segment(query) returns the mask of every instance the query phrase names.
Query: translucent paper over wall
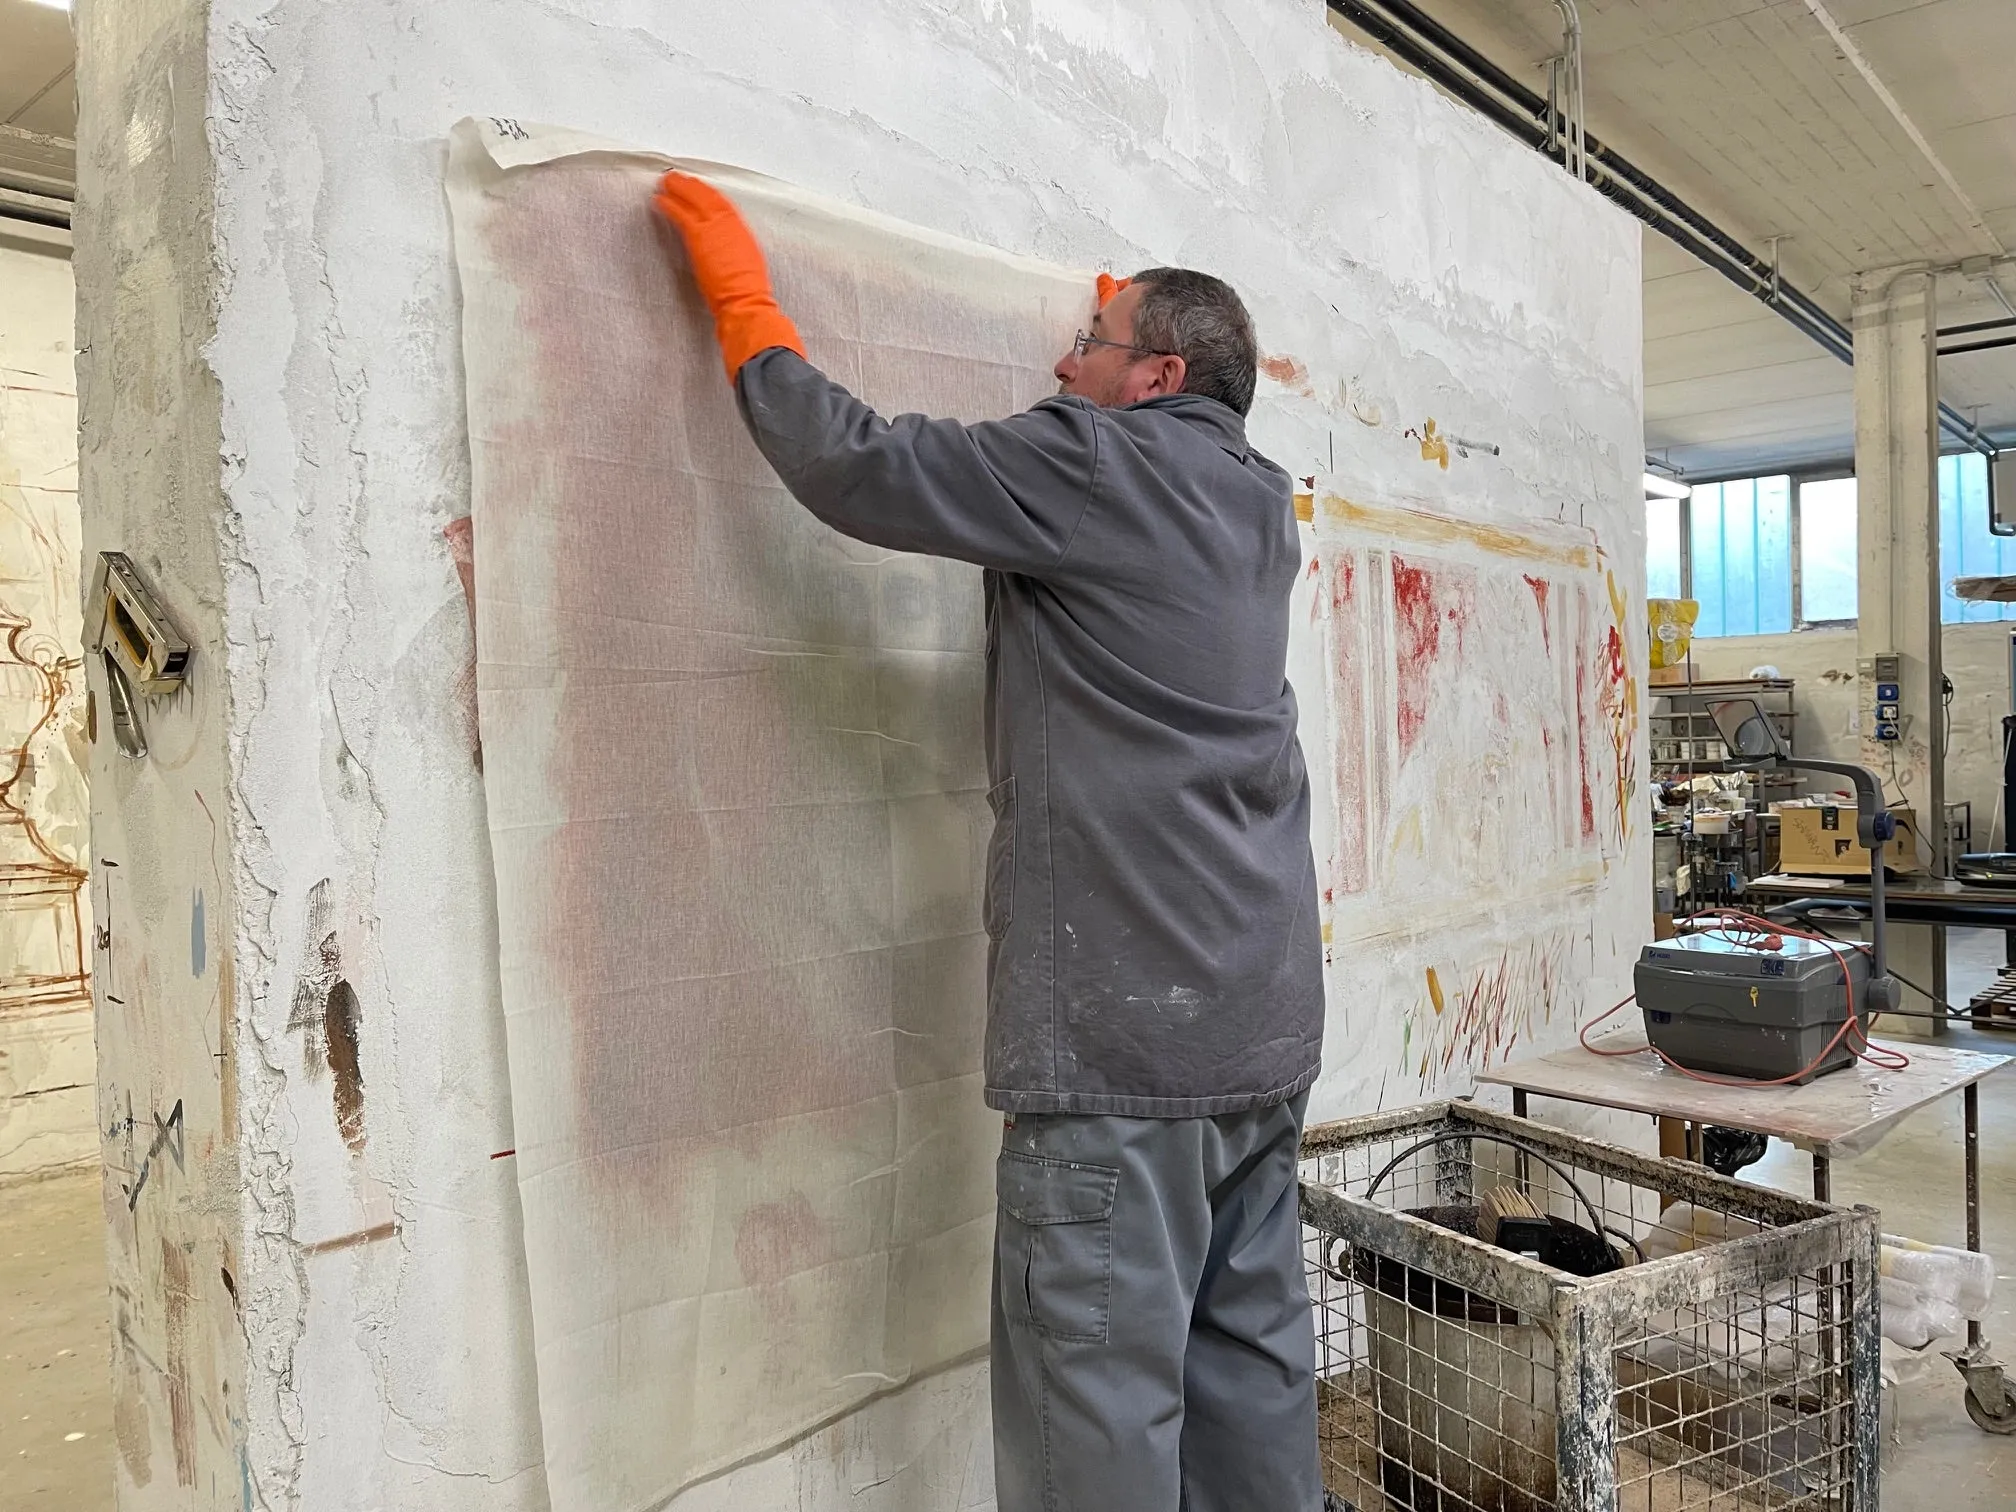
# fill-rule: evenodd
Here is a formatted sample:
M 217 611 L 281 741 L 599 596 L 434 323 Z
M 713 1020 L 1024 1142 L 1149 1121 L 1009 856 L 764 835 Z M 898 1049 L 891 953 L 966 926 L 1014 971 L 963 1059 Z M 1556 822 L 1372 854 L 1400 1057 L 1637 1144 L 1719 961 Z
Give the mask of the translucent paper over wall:
M 984 939 L 977 898 L 989 822 L 980 742 L 982 631 L 977 570 L 854 544 L 793 504 L 746 436 L 683 255 L 648 206 L 663 161 L 492 121 L 458 127 L 451 168 L 473 471 L 480 726 L 495 869 L 516 1140 L 548 1472 L 556 1512 L 639 1509 L 984 1346 L 998 1121 L 980 1101 Z M 734 170 L 703 168 L 748 214 L 815 362 L 883 410 L 1000 417 L 1054 389 L 1049 366 L 1091 312 L 1091 279 L 908 229 Z

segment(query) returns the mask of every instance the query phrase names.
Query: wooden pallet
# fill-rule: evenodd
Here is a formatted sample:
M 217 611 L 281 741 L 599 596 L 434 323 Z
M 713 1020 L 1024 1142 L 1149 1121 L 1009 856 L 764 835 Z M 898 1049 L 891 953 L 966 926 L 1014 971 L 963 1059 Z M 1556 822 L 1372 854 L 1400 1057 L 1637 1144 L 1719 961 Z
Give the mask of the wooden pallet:
M 1995 983 L 1972 997 L 1969 1004 L 1973 1027 L 2016 1033 L 2016 968 L 2004 967 Z

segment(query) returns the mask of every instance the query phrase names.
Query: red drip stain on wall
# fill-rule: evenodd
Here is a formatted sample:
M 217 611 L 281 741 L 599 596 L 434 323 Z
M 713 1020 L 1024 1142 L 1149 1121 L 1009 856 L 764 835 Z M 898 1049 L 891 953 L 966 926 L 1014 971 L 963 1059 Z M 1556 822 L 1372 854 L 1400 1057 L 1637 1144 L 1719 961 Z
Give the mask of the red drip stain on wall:
M 751 1286 L 770 1286 L 817 1265 L 827 1257 L 827 1230 L 802 1193 L 793 1192 L 787 1200 L 750 1207 L 739 1223 L 734 1248 L 737 1264 L 744 1281 Z
M 1453 633 L 1459 650 L 1468 619 L 1469 594 L 1454 592 L 1429 567 L 1412 563 L 1396 555 L 1391 559 L 1396 637 L 1395 650 L 1398 695 L 1397 726 L 1401 759 L 1405 759 L 1418 744 L 1427 721 L 1434 686 L 1436 665 L 1442 654 L 1445 626 Z
M 463 593 L 472 632 L 472 654 L 468 665 L 459 672 L 451 690 L 454 701 L 465 715 L 473 760 L 480 771 L 482 762 L 480 739 L 478 732 L 476 659 L 473 645 L 476 614 L 473 544 L 473 518 L 464 516 L 442 528 Z
M 1418 1061 L 1403 1047 L 1402 1071 L 1416 1074 L 1423 1090 L 1460 1068 L 1473 1072 L 1510 1059 L 1522 1036 L 1529 1039 L 1552 1018 L 1575 944 L 1572 935 L 1556 934 L 1501 953 L 1498 958 L 1465 974 L 1445 1012 L 1433 973 L 1428 980 L 1434 1014 L 1416 1013 L 1411 1024 L 1426 1026 Z
M 186 1255 L 179 1246 L 164 1237 L 162 1241 L 162 1291 L 164 1314 L 166 1391 L 178 1487 L 193 1487 L 196 1478 L 195 1415 L 189 1382 L 188 1315 L 192 1295 Z
M 1580 788 L 1580 834 L 1584 841 L 1595 839 L 1596 829 L 1588 746 L 1588 671 L 1585 653 L 1578 652 L 1576 670 L 1576 705 L 1578 765 Z
M 346 1145 L 357 1154 L 365 1149 L 364 1108 L 364 1086 L 361 1070 L 360 1029 L 361 1007 L 354 990 L 346 980 L 338 979 L 329 990 L 324 1009 L 324 1040 L 327 1063 L 332 1074 L 332 1098 L 338 1130 Z
M 473 623 L 475 612 L 475 575 L 473 551 L 473 517 L 465 516 L 452 521 L 443 528 L 443 535 L 449 545 L 452 561 L 464 593 L 465 603 Z
M 1271 379 L 1286 386 L 1295 387 L 1305 386 L 1308 379 L 1307 367 L 1292 356 L 1281 355 L 1265 357 L 1260 364 L 1260 370 Z
M 1522 574 L 1536 601 L 1545 649 L 1551 654 L 1551 629 L 1549 613 L 1549 595 L 1551 584 L 1545 579 L 1535 577 L 1529 574 Z
M 1335 560 L 1332 575 L 1332 683 L 1336 741 L 1333 776 L 1337 819 L 1334 890 L 1326 891 L 1325 904 L 1333 903 L 1335 890 L 1350 895 L 1364 892 L 1369 886 L 1369 817 L 1367 791 L 1367 738 L 1370 727 L 1366 681 L 1367 664 L 1363 618 L 1359 607 L 1356 555 L 1348 550 Z

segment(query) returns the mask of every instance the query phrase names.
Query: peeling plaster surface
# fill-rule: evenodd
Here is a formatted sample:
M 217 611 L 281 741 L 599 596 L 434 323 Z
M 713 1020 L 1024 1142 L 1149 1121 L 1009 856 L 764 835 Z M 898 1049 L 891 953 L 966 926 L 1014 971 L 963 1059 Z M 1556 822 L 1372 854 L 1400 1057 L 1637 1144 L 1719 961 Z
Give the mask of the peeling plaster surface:
M 0 862 L 85 867 L 88 863 L 88 803 L 84 773 L 84 687 L 80 638 L 76 415 L 73 333 L 74 284 L 66 253 L 0 245 L 0 784 L 13 779 L 8 798 L 28 824 L 0 822 Z M 86 982 L 35 990 L 36 1001 L 15 1003 L 7 982 L 28 997 L 22 978 L 76 977 L 76 942 L 90 934 L 89 898 L 79 895 L 73 940 L 62 942 L 44 913 L 0 916 L 0 1180 L 95 1160 L 91 1014 Z M 26 666 L 7 647 L 9 630 L 26 620 L 16 641 Z
M 1619 581 L 1640 579 L 1637 230 L 1535 156 L 1334 34 L 1314 0 L 746 0 L 491 0 L 480 6 L 254 0 L 80 0 L 80 282 L 86 548 L 133 551 L 199 650 L 191 689 L 148 713 L 154 757 L 124 764 L 102 739 L 91 755 L 96 850 L 132 864 L 98 876 L 100 1061 L 125 1506 L 536 1510 L 546 1505 L 514 1184 L 487 851 L 468 701 L 469 617 L 444 529 L 467 512 L 467 472 L 443 165 L 448 127 L 470 111 L 538 120 L 750 167 L 921 225 L 1072 267 L 1194 263 L 1237 281 L 1288 381 L 1264 380 L 1254 441 L 1324 495 L 1599 543 Z M 920 1383 L 773 1458 L 685 1494 L 680 1506 L 913 1509 L 988 1506 L 984 1400 L 971 1369 Z M 1443 1003 L 1466 1003 L 1527 925 L 1509 903 L 1452 914 L 1431 938 L 1393 942 L 1354 904 L 1332 918 L 1351 948 L 1335 979 L 1369 1001 L 1431 1005 L 1422 962 L 1438 959 Z M 1558 1042 L 1588 999 L 1614 1000 L 1649 892 L 1649 848 L 1631 833 L 1591 841 L 1561 1006 L 1540 1028 Z M 1389 531 L 1313 507 L 1296 676 L 1316 749 L 1331 750 L 1334 640 L 1326 541 L 1392 550 Z M 1328 1117 L 1387 1098 L 1364 1068 L 1404 1053 L 1401 1009 L 1334 1037 L 1314 1111 Z M 1420 854 L 1379 864 L 1459 878 L 1464 860 L 1426 817 Z M 203 890 L 207 969 L 191 972 L 192 893 Z M 1623 605 L 1620 655 L 1642 662 L 1642 615 Z M 1326 795 L 1318 865 L 1341 852 Z M 1426 419 L 1455 455 L 1424 463 Z M 1585 573 L 1569 597 L 1611 613 Z M 1472 878 L 1508 898 L 1516 877 Z M 1501 447 L 1464 457 L 1455 436 Z
M 107 548 L 129 552 L 193 645 L 195 674 L 182 694 L 147 705 L 148 760 L 133 762 L 114 753 L 106 719 L 89 751 L 97 1142 L 103 1159 L 118 1489 L 127 1507 L 237 1507 L 246 1355 L 234 1297 L 257 1303 L 247 1235 L 288 1199 L 269 1165 L 248 1195 L 254 1163 L 241 1148 L 234 971 L 257 922 L 233 917 L 222 578 L 217 391 L 200 353 L 212 320 L 202 8 L 185 0 L 148 0 L 148 4 L 79 6 L 80 101 L 76 238 L 79 455 L 84 561 Z M 190 973 L 191 892 L 200 886 L 208 897 L 209 959 L 201 976 Z M 103 674 L 93 674 L 93 694 L 104 711 Z

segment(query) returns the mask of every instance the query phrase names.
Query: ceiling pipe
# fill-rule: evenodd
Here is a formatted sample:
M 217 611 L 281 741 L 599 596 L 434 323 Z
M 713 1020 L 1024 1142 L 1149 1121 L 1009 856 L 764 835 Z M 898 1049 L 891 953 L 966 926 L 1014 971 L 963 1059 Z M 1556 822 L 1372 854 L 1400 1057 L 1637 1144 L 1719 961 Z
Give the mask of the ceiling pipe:
M 1939 348 L 1937 355 L 1944 357 L 1960 354 L 2016 346 L 2016 335 L 2008 335 L 2003 337 Z
M 64 228 L 70 228 L 72 205 L 70 201 L 0 186 L 0 219 L 11 219 Z
M 1563 52 L 1559 64 L 1559 75 L 1566 82 L 1564 108 L 1566 136 L 1562 146 L 1564 165 L 1575 178 L 1586 182 L 1588 178 L 1583 80 L 1582 31 L 1576 0 L 1552 0 L 1563 21 Z
M 1941 328 L 1935 333 L 1941 338 L 1949 336 L 2008 329 L 2016 326 L 2016 318 L 1972 322 Z
M 1591 186 L 1769 307 L 1840 361 L 1853 364 L 1853 333 L 1814 299 L 1778 275 L 1769 263 L 1626 159 L 1585 132 L 1581 146 L 1593 168 Z M 1561 153 L 1549 141 L 1547 102 L 1407 0 L 1326 0 L 1328 7 L 1430 79 L 1510 133 L 1558 161 Z M 1971 449 L 1992 457 L 1997 449 L 1993 442 L 1951 404 L 1939 403 L 1940 425 Z

